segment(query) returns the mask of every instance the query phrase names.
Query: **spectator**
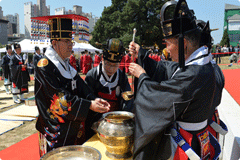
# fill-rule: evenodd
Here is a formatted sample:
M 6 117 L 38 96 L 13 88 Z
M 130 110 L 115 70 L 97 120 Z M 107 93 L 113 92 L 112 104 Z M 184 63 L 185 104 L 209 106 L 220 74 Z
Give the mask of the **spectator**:
M 215 56 L 216 60 L 216 64 L 220 64 L 221 62 L 221 57 L 220 52 L 221 54 L 221 48 L 219 44 L 216 45 L 215 54 L 216 52 Z
M 77 67 L 76 64 L 76 59 L 74 55 L 74 51 L 72 50 L 70 58 L 69 57 L 69 62 L 72 67 L 76 70 L 78 69 L 75 67 Z

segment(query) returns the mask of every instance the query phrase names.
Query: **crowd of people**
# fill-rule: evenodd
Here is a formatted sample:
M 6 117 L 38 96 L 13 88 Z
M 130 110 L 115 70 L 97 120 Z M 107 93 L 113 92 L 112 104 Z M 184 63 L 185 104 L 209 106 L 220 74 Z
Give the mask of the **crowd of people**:
M 239 55 L 240 51 L 240 47 L 238 42 L 237 46 L 233 47 L 232 45 L 228 46 L 227 45 L 221 46 L 219 45 L 221 44 L 217 44 L 214 48 L 214 46 L 212 46 L 210 51 L 213 55 L 213 60 L 214 58 L 217 64 L 221 64 L 221 58 L 224 56 L 228 56 L 230 55 L 229 59 L 230 63 L 228 66 L 231 67 L 233 64 L 233 62 L 236 63 L 240 62 Z
M 211 33 L 209 22 L 197 21 L 193 11 L 189 9 L 186 0 L 169 1 L 162 6 L 161 13 L 161 23 L 167 47 L 160 54 L 158 48 L 146 50 L 133 41 L 129 43 L 128 50 L 123 47 L 122 41 L 117 38 L 109 38 L 104 45 L 102 54 L 96 52 L 93 59 L 86 49 L 78 60 L 74 57 L 72 37 L 72 19 L 64 17 L 50 16 L 46 17 L 51 21 L 51 46 L 47 48 L 44 56 L 40 56 L 39 47 L 35 48 L 36 52 L 33 59 L 35 84 L 34 92 L 39 114 L 36 124 L 36 128 L 39 132 L 39 148 L 41 156 L 58 147 L 72 145 L 80 145 L 93 136 L 94 132 L 91 128 L 92 124 L 100 119 L 103 113 L 114 111 L 126 111 L 135 113 L 135 124 L 133 158 L 139 160 L 151 160 L 175 158 L 180 160 L 195 159 L 217 159 L 220 153 L 219 134 L 226 134 L 226 127 L 219 118 L 217 108 L 220 103 L 224 84 L 224 77 L 222 71 L 212 59 L 209 49 L 211 48 Z M 29 75 L 26 67 L 26 63 L 20 55 L 21 51 L 21 46 L 17 43 L 14 47 L 16 53 L 12 54 L 11 47 L 7 46 L 7 52 L 2 65 L 5 77 L 4 83 L 7 94 L 12 90 L 14 102 L 19 104 L 23 99 L 23 94 L 28 92 Z M 132 74 L 137 79 L 134 90 L 135 97 L 130 100 L 123 99 L 122 92 L 132 91 L 126 74 Z M 174 6 L 174 13 L 171 17 L 166 14 Z M 79 72 L 86 75 L 85 81 L 81 78 Z M 15 95 L 20 94 L 20 101 Z M 65 28 L 63 32 L 57 28 Z

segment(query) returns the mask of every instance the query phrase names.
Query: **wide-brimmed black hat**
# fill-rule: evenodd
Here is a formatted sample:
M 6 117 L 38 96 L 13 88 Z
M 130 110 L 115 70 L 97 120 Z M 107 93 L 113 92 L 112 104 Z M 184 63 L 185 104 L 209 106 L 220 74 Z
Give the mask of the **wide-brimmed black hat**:
M 14 49 L 16 49 L 21 48 L 20 44 L 14 44 Z
M 72 19 L 70 18 L 52 17 L 54 18 L 50 18 L 48 21 L 50 33 L 50 39 L 72 39 Z
M 12 49 L 12 45 L 11 44 L 7 44 L 6 46 L 6 50 L 11 49 Z
M 196 18 L 194 15 L 194 11 L 189 9 L 187 4 L 186 1 L 187 0 L 179 0 L 178 2 L 174 1 L 169 1 L 165 3 L 161 9 L 161 24 L 163 32 L 164 37 L 165 39 L 170 38 L 174 36 L 176 36 L 180 34 L 180 25 L 182 21 L 182 33 L 187 33 L 195 30 L 198 28 L 196 24 Z
M 209 21 L 206 22 L 202 20 L 196 20 L 196 23 L 199 27 L 201 31 L 201 37 L 200 46 L 206 45 L 208 48 L 210 50 L 213 44 L 213 39 L 211 35 L 211 32 L 214 31 L 218 30 L 218 28 L 214 29 L 210 29 L 210 25 Z
M 108 40 L 106 45 L 104 45 L 103 53 L 103 57 L 104 59 L 114 63 L 117 63 L 121 61 L 122 59 L 123 54 L 124 56 L 125 49 L 124 49 L 122 41 L 116 38 L 113 38 Z
M 200 46 L 207 45 L 209 47 L 211 47 L 212 43 L 211 31 L 209 22 L 210 21 L 206 22 L 202 20 L 196 20 L 196 24 L 200 27 L 201 33 L 201 35 Z

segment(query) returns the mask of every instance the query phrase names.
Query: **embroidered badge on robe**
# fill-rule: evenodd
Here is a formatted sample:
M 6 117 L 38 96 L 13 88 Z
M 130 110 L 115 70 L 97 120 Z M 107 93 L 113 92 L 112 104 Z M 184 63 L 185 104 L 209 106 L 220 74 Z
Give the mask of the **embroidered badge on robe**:
M 61 123 L 65 123 L 64 119 L 62 118 L 64 117 L 69 113 L 67 112 L 71 111 L 71 102 L 69 103 L 67 103 L 67 101 L 62 93 L 60 93 L 58 97 L 55 93 L 53 96 L 53 100 L 50 101 L 52 102 L 49 110 L 47 111 L 53 115 L 49 116 L 53 119 L 55 119 Z
M 39 61 L 37 65 L 39 67 L 44 67 L 48 65 L 48 60 L 45 58 L 44 58 L 40 60 Z

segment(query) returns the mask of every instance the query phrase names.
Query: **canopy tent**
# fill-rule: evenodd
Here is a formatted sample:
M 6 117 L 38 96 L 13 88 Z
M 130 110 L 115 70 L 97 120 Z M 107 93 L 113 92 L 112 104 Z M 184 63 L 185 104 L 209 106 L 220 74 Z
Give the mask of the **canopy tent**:
M 48 45 L 45 43 L 43 43 L 38 41 L 34 42 L 30 42 L 32 41 L 29 39 L 25 39 L 20 42 L 19 43 L 21 46 L 21 50 L 24 54 L 24 52 L 27 53 L 34 53 L 35 51 L 35 46 L 38 46 L 40 48 L 41 52 L 43 52 L 43 48 L 47 47 L 51 44 L 49 42 Z M 6 52 L 6 48 L 2 48 L 1 47 L 0 52 Z M 14 50 L 14 48 L 12 45 L 12 49 Z
M 29 53 L 34 53 L 35 51 L 35 46 L 38 46 L 40 49 L 42 54 L 43 50 L 43 48 L 50 46 L 50 43 L 43 43 L 39 41 L 31 42 L 31 40 L 29 39 L 25 39 L 18 43 L 22 46 L 21 47 L 22 52 Z M 73 49 L 75 52 L 79 52 L 79 53 L 85 50 L 88 50 L 89 52 L 93 52 L 97 51 L 102 52 L 102 50 L 100 49 L 98 49 L 94 47 L 90 44 L 83 43 L 79 43 L 75 42 L 75 46 L 74 44 Z M 0 49 L 0 52 L 6 52 L 6 48 L 5 47 Z M 14 49 L 13 47 L 12 45 L 12 49 Z
M 99 51 L 101 54 L 102 52 L 102 50 L 94 47 L 90 44 L 84 43 L 77 43 L 76 41 L 74 47 L 73 45 L 73 50 L 77 52 L 81 52 L 85 50 L 89 50 L 87 51 L 92 52 Z

